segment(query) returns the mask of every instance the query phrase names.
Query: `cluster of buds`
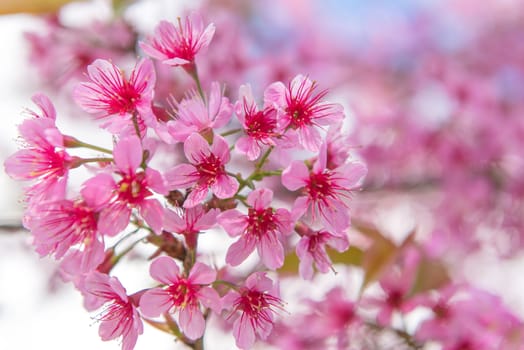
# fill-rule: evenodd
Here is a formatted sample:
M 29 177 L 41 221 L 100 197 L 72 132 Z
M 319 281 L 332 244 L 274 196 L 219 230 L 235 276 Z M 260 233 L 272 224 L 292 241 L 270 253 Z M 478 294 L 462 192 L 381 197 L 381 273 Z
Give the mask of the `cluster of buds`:
M 108 149 L 62 133 L 55 123 L 57 113 L 52 102 L 43 94 L 34 95 L 33 102 L 40 108 L 19 126 L 25 146 L 6 161 L 5 170 L 13 179 L 33 181 L 26 191 L 25 227 L 32 232 L 34 245 L 38 254 L 59 259 L 62 276 L 73 283 L 84 296 L 86 308 L 91 311 L 99 309 L 100 335 L 104 341 L 121 337 L 123 350 L 132 350 L 143 330 L 143 322 L 170 333 L 192 348 L 201 348 L 207 319 L 212 314 L 231 324 L 237 347 L 250 349 L 257 339 L 266 339 L 285 304 L 280 297 L 276 278 L 289 252 L 295 250 L 300 260 L 300 276 L 311 280 L 315 269 L 325 274 L 332 266 L 325 246 L 341 251 L 349 248 L 347 234 L 350 224 L 349 201 L 366 174 L 366 166 L 360 162 L 338 156 L 347 153 L 349 145 L 335 142 L 340 136 L 344 115 L 342 105 L 325 101 L 327 91 L 318 89 L 316 82 L 303 75 L 298 75 L 288 83 L 274 82 L 265 88 L 263 96 L 257 98 L 249 85 L 241 85 L 236 102 L 230 102 L 219 82 L 213 82 L 207 92 L 200 82 L 195 56 L 211 42 L 215 29 L 213 25 L 205 26 L 199 16 L 193 14 L 177 23 L 161 22 L 150 38 L 140 44 L 145 54 L 175 69 L 184 69 L 196 84 L 180 101 L 172 98 L 167 101 L 155 99 L 156 72 L 151 58 L 141 58 L 128 74 L 110 61 L 98 59 L 87 67 L 89 81 L 78 84 L 73 93 L 75 102 L 112 135 L 113 147 Z M 128 293 L 112 270 L 121 259 L 140 245 L 155 246 L 156 252 L 143 261 L 150 261 L 151 287 Z M 212 261 L 198 250 L 200 242 L 220 229 L 238 239 L 227 248 L 225 261 Z M 87 166 L 89 175 L 78 190 L 68 185 L 68 173 Z M 255 250 L 260 263 L 243 270 L 236 270 Z M 88 149 L 98 153 L 88 159 L 72 153 L 77 148 Z M 155 169 L 152 164 L 172 164 Z

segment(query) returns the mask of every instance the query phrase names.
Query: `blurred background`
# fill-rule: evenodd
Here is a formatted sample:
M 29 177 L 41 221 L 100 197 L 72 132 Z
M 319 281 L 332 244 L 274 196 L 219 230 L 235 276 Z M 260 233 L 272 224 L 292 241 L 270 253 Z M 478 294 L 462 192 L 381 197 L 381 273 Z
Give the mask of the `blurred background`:
M 96 58 L 110 59 L 129 68 L 141 53 L 136 43 L 151 34 L 159 19 L 173 20 L 196 8 L 218 28 L 211 47 L 197 62 L 205 85 L 214 79 L 223 82 L 233 101 L 240 84 L 250 82 L 259 95 L 271 81 L 285 81 L 302 72 L 330 90 L 330 99 L 344 105 L 348 117 L 345 127 L 351 136 L 342 141 L 352 144 L 354 156 L 367 162 L 369 174 L 361 194 L 355 200 L 354 216 L 376 223 L 392 240 L 400 242 L 415 229 L 417 242 L 449 267 L 451 277 L 498 294 L 520 317 L 524 317 L 524 281 L 521 277 L 524 266 L 524 115 L 524 4 L 519 0 L 493 0 L 480 3 L 470 0 L 324 0 L 244 1 L 236 0 L 182 1 L 155 0 L 119 1 L 4 1 L 0 1 L 2 48 L 0 59 L 0 115 L 2 119 L 0 154 L 1 163 L 18 148 L 17 127 L 33 106 L 30 99 L 35 92 L 45 92 L 57 103 L 60 130 L 77 136 L 79 132 L 97 139 L 96 125 L 71 102 L 71 88 L 84 78 L 85 67 Z M 81 296 L 68 284 L 64 285 L 56 273 L 56 263 L 33 252 L 30 235 L 22 229 L 23 187 L 2 172 L 0 178 L 0 305 L 0 349 L 94 349 L 117 349 L 117 343 L 99 341 L 96 322 L 83 310 Z M 185 76 L 158 66 L 157 99 L 164 102 L 169 94 L 179 97 L 191 82 Z M 173 340 L 147 327 L 135 349 L 173 349 Z M 230 339 L 225 339 L 224 348 L 233 348 Z

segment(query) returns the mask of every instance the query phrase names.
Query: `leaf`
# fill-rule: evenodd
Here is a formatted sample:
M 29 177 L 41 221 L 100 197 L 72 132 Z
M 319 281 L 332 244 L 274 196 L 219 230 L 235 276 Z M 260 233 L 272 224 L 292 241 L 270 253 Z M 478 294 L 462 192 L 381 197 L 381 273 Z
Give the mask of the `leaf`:
M 361 293 L 372 282 L 379 279 L 387 267 L 389 267 L 394 261 L 398 254 L 399 249 L 393 242 L 382 235 L 377 229 L 369 228 L 368 231 L 373 240 L 373 242 L 363 255 L 362 266 L 364 270 L 364 280 L 361 287 Z
M 0 0 L 0 15 L 5 14 L 27 13 L 36 14 L 55 12 L 60 9 L 63 5 L 78 0 Z
M 341 253 L 329 248 L 326 250 L 333 264 L 339 264 L 359 266 L 362 264 L 362 260 L 364 253 L 360 248 L 353 246 L 352 245 L 349 249 Z M 289 275 L 297 275 L 299 270 L 299 259 L 295 252 L 293 251 L 286 256 L 283 266 L 278 270 L 278 274 Z
M 437 289 L 449 283 L 450 281 L 450 277 L 446 268 L 442 262 L 438 260 L 434 259 L 429 259 L 426 257 L 421 260 L 419 264 L 416 277 L 410 293 L 412 295 L 427 291 L 434 289 Z

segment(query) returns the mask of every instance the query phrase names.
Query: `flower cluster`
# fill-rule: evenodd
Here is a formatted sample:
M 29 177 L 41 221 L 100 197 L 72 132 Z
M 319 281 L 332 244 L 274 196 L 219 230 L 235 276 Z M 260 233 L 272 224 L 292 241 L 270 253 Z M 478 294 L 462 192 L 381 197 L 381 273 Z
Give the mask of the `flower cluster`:
M 248 350 L 257 339 L 266 339 L 284 306 L 271 272 L 282 267 L 295 238 L 303 278 L 312 279 L 314 262 L 321 272 L 327 272 L 331 264 L 324 251 L 324 244 L 334 244 L 340 252 L 348 248 L 349 209 L 351 194 L 357 190 L 366 173 L 365 164 L 347 158 L 333 169 L 327 167 L 328 151 L 348 146 L 328 144 L 327 131 L 330 126 L 339 128 L 344 117 L 342 105 L 326 101 L 327 90 L 321 90 L 308 76 L 298 75 L 288 83 L 276 82 L 269 85 L 261 98 L 255 98 L 249 85 L 240 87 L 237 102 L 231 102 L 218 82 L 213 82 L 207 94 L 202 88 L 194 60 L 200 50 L 209 46 L 215 26 L 204 27 L 199 16 L 192 14 L 177 26 L 164 20 L 141 46 L 146 54 L 176 69 L 180 65 L 195 81 L 195 87 L 178 101 L 173 97 L 164 102 L 155 98 L 156 74 L 152 59 L 142 57 L 129 74 L 110 61 L 98 59 L 87 67 L 87 81 L 79 83 L 73 91 L 74 101 L 113 137 L 113 149 L 105 149 L 64 134 L 55 126 L 56 110 L 45 95 L 35 95 L 34 101 L 40 110 L 19 127 L 27 145 L 5 162 L 6 172 L 17 180 L 34 180 L 27 192 L 25 226 L 33 232 L 35 248 L 42 255 L 52 255 L 62 263 L 62 274 L 84 294 L 87 310 L 104 309 L 95 318 L 100 321 L 100 335 L 104 341 L 122 336 L 123 350 L 133 349 L 145 322 L 168 330 L 192 348 L 201 341 L 210 312 L 232 324 L 237 346 Z M 116 276 L 110 276 L 112 267 L 136 245 L 143 242 L 159 247 L 150 266 L 150 275 L 158 284 L 129 295 Z M 206 238 L 205 231 L 221 228 L 238 241 L 229 245 L 225 261 L 214 267 L 201 261 L 197 243 Z M 255 267 L 243 278 L 217 277 L 241 264 L 254 252 L 263 266 Z M 155 169 L 151 164 L 168 153 L 157 155 L 160 143 L 174 151 L 181 145 L 184 151 L 174 165 Z M 89 166 L 89 176 L 77 191 L 67 184 L 69 171 L 81 166 Z M 90 158 L 71 155 L 69 150 L 81 147 L 105 154 Z M 285 169 L 277 158 L 283 157 L 292 160 Z M 158 118 L 158 110 L 163 110 L 169 118 Z M 330 236 L 345 244 L 330 243 Z M 302 149 L 307 156 L 297 157 Z

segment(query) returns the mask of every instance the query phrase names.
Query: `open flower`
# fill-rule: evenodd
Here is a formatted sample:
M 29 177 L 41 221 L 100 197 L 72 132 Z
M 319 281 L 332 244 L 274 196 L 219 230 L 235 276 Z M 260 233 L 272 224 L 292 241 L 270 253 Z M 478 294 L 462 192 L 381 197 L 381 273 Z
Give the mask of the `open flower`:
M 241 236 L 240 239 L 229 247 L 226 258 L 226 262 L 234 266 L 238 265 L 244 261 L 253 251 L 256 247 L 259 255 L 266 266 L 271 269 L 275 269 L 282 266 L 284 259 L 284 250 L 281 241 L 281 236 L 292 231 L 292 226 L 291 215 L 288 210 L 281 208 L 276 210 L 270 207 L 273 196 L 273 192 L 268 189 L 262 188 L 253 191 L 248 195 L 247 202 L 250 206 L 246 215 L 235 209 L 225 211 L 218 216 L 218 221 L 231 236 Z
M 209 229 L 216 224 L 219 211 L 218 209 L 214 208 L 206 212 L 205 208 L 201 205 L 194 206 L 196 207 L 182 209 L 177 207 L 177 211 L 166 210 L 164 220 L 164 229 L 184 235 L 188 247 L 192 249 L 196 246 L 197 236 L 201 231 Z
M 86 112 L 97 114 L 99 118 L 113 117 L 101 126 L 112 132 L 122 135 L 128 135 L 135 132 L 135 127 L 132 120 L 133 115 L 137 118 L 135 122 L 139 125 L 141 136 L 145 135 L 145 124 L 153 127 L 155 121 L 151 105 L 154 95 L 154 87 L 156 80 L 156 76 L 152 60 L 144 59 L 139 61 L 131 73 L 129 78 L 126 78 L 122 70 L 109 61 L 98 59 L 87 68 L 91 82 L 80 83 L 73 92 L 74 99 Z
M 326 251 L 326 246 L 329 246 L 340 252 L 347 250 L 349 246 L 349 242 L 346 234 L 336 232 L 332 233 L 324 230 L 314 231 L 308 227 L 302 224 L 297 226 L 297 231 L 302 236 L 296 247 L 296 253 L 300 260 L 299 268 L 299 272 L 302 278 L 307 279 L 311 279 L 313 276 L 313 263 L 319 271 L 323 273 L 327 273 L 332 266 L 331 261 Z
M 163 223 L 163 214 L 164 210 L 160 202 L 152 196 L 154 191 L 161 194 L 165 193 L 164 181 L 160 173 L 154 169 L 148 168 L 144 171 L 137 171 L 142 162 L 143 152 L 142 146 L 138 137 L 133 136 L 120 140 L 116 145 L 114 151 L 114 160 L 118 173 L 121 178 L 117 183 L 110 174 L 102 173 L 85 182 L 83 192 L 97 198 L 98 205 L 105 207 L 100 214 L 98 226 L 100 231 L 105 234 L 114 235 L 118 233 L 128 225 L 132 209 L 136 208 L 149 226 L 157 233 L 161 231 Z
M 282 184 L 288 189 L 293 191 L 300 188 L 304 188 L 305 195 L 298 198 L 295 202 L 293 210 L 294 217 L 298 219 L 302 215 L 309 211 L 311 217 L 314 221 L 319 215 L 322 222 L 327 228 L 336 231 L 343 231 L 349 226 L 350 220 L 349 213 L 346 202 L 349 198 L 352 190 L 356 189 L 367 172 L 367 168 L 364 164 L 357 162 L 346 163 L 334 169 L 328 169 L 326 166 L 326 145 L 324 142 L 318 159 L 315 163 L 311 173 L 303 161 L 294 161 L 282 172 Z
M 200 306 L 201 303 L 206 307 L 210 308 L 218 314 L 221 310 L 221 301 L 217 292 L 211 287 L 207 286 L 216 280 L 216 271 L 204 264 L 197 262 L 193 267 L 187 277 L 182 275 L 175 261 L 169 257 L 159 257 L 150 265 L 150 273 L 153 278 L 166 286 L 147 290 L 140 299 L 140 309 L 145 316 L 152 317 L 156 317 L 163 313 L 175 310 L 179 312 L 179 325 L 183 333 L 189 338 L 194 340 L 199 338 L 203 335 L 205 327 L 205 321 Z
M 209 189 L 219 198 L 223 199 L 233 196 L 236 192 L 239 186 L 237 180 L 227 174 L 225 170 L 225 165 L 230 159 L 230 151 L 227 143 L 222 137 L 215 135 L 211 148 L 206 140 L 199 133 L 193 133 L 187 139 L 184 144 L 184 153 L 191 164 L 181 164 L 168 171 L 165 175 L 167 183 L 170 189 L 178 189 L 191 187 L 191 191 L 184 203 L 184 207 L 188 208 L 196 206 L 204 200 L 207 194 Z
M 153 37 L 149 38 L 149 42 L 141 42 L 140 46 L 146 54 L 156 59 L 160 60 L 165 64 L 173 66 L 183 66 L 193 64 L 196 56 L 199 51 L 208 46 L 214 34 L 215 30 L 214 24 L 210 24 L 205 28 L 201 17 L 198 14 L 194 13 L 185 19 L 184 24 L 179 18 L 178 23 L 178 29 L 173 23 L 166 21 L 161 21 L 155 29 Z
M 277 112 L 274 108 L 270 106 L 260 110 L 258 108 L 253 97 L 250 85 L 244 85 L 240 87 L 239 101 L 235 105 L 235 111 L 240 122 L 245 132 L 244 136 L 240 137 L 235 146 L 241 153 L 246 154 L 247 158 L 252 161 L 258 158 L 261 152 L 262 145 L 274 146 L 276 141 L 272 138 L 276 138 L 279 134 L 277 126 Z
M 315 94 L 316 83 L 305 76 L 301 75 L 297 75 L 289 84 L 287 87 L 281 82 L 276 82 L 272 84 L 266 89 L 265 96 L 265 100 L 266 104 L 275 106 L 279 111 L 279 122 L 282 128 L 289 128 L 297 131 L 299 144 L 313 152 L 317 152 L 321 143 L 321 136 L 317 128 L 320 126 L 328 126 L 344 119 L 343 108 L 340 104 L 322 102 L 323 97 L 328 93 L 325 90 Z
M 231 291 L 226 294 L 223 299 L 224 307 L 233 309 L 232 317 L 236 317 L 233 326 L 233 334 L 235 338 L 237 346 L 242 349 L 250 349 L 253 345 L 257 337 L 265 340 L 272 331 L 276 309 L 283 309 L 283 303 L 279 297 L 277 289 L 272 280 L 267 277 L 265 273 L 261 272 L 256 272 L 249 276 L 246 281 L 244 286 L 237 291 Z
M 10 156 L 4 163 L 6 173 L 15 180 L 39 180 L 27 190 L 27 198 L 30 205 L 52 199 L 61 199 L 65 197 L 65 189 L 69 170 L 73 165 L 73 159 L 65 150 L 64 137 L 55 125 L 56 111 L 51 101 L 44 94 L 37 94 L 32 97 L 32 101 L 39 107 L 40 112 L 28 111 L 34 118 L 25 120 L 19 127 L 19 131 L 25 143 L 25 148 Z
M 183 142 L 194 132 L 205 132 L 206 130 L 219 128 L 225 126 L 229 121 L 232 115 L 232 108 L 231 104 L 227 98 L 223 96 L 219 83 L 213 81 L 210 91 L 207 103 L 193 90 L 188 96 L 179 103 L 173 100 L 172 103 L 174 108 L 175 120 L 167 122 L 167 130 L 175 141 Z
M 117 278 L 113 277 L 97 272 L 93 272 L 87 276 L 82 286 L 82 291 L 89 300 L 88 307 L 89 311 L 95 310 L 103 306 L 103 310 L 95 318 L 100 321 L 99 334 L 102 340 L 106 341 L 122 337 L 122 350 L 132 350 L 136 343 L 139 334 L 143 334 L 143 325 L 135 305 L 127 295 L 126 291 Z

